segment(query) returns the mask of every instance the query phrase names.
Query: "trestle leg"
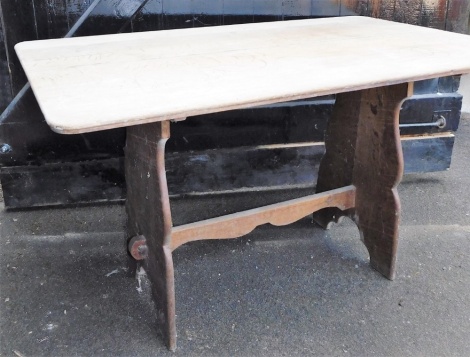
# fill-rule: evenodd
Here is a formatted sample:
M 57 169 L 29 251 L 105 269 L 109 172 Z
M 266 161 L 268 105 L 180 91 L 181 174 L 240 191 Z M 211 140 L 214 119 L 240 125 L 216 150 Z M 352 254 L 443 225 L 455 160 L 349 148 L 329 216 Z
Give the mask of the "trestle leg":
M 326 152 L 321 164 L 317 188 L 317 193 L 351 184 L 357 188 L 355 208 L 344 212 L 332 207 L 315 213 L 313 219 L 325 228 L 340 216 L 349 215 L 356 223 L 360 231 L 362 239 L 369 252 L 371 266 L 389 279 L 394 279 L 398 239 L 398 228 L 400 212 L 400 203 L 396 188 L 403 176 L 403 158 L 399 130 L 399 114 L 402 102 L 409 94 L 408 83 L 357 91 L 338 95 L 337 102 L 326 136 Z
M 144 236 L 146 244 L 146 257 L 142 262 L 152 286 L 152 292 L 162 328 L 163 335 L 170 350 L 176 350 L 175 299 L 174 276 L 172 254 L 169 245 L 171 238 L 172 223 L 168 191 L 166 179 L 164 158 L 165 144 L 170 135 L 169 122 L 167 121 L 129 127 L 127 131 L 125 170 L 126 174 L 127 196 L 126 208 L 128 219 L 128 237 Z M 135 266 L 135 262 L 130 258 L 131 264 Z

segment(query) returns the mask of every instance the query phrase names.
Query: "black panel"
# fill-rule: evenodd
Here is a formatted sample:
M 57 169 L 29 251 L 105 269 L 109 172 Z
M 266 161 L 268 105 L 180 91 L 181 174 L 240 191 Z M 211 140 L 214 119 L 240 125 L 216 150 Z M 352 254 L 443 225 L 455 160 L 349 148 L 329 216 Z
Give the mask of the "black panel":
M 414 94 L 417 95 L 421 94 L 440 93 L 454 93 L 458 90 L 460 82 L 460 76 L 450 76 L 444 77 L 431 79 L 427 80 L 417 81 L 414 84 Z
M 81 203 L 118 200 L 125 197 L 125 186 L 123 172 L 123 159 L 114 159 L 73 163 L 49 164 L 38 166 L 31 166 L 4 168 L 1 173 L 5 204 L 7 208 L 22 208 L 38 206 L 71 204 L 81 202 Z
M 324 132 L 333 107 L 334 99 L 326 99 L 324 100 L 315 100 L 275 106 L 224 112 L 215 114 L 192 117 L 185 121 L 175 123 L 171 126 L 172 136 L 168 142 L 167 147 L 169 151 L 178 151 L 212 149 L 229 148 L 242 146 L 292 143 L 316 141 L 323 141 Z
M 14 45 L 19 42 L 29 39 L 37 39 L 37 32 L 34 9 L 34 3 L 31 1 L 15 0 L 0 0 L 0 7 L 2 11 L 1 15 L 2 17 L 5 45 L 7 57 L 7 68 L 9 68 L 10 78 L 12 89 L 12 94 L 16 95 L 27 81 L 18 58 L 14 50 Z
M 291 187 L 314 187 L 317 177 L 318 168 L 324 149 L 323 144 L 304 146 L 282 146 L 254 147 L 175 153 L 168 153 L 166 161 L 168 183 L 171 196 L 194 194 L 205 194 L 232 191 L 246 192 L 252 190 L 263 190 Z M 15 208 L 121 200 L 125 198 L 125 188 L 123 170 L 123 159 L 114 158 L 103 160 L 3 168 L 0 174 L 3 186 L 5 204 L 7 208 Z M 409 139 L 402 141 L 402 145 L 405 159 L 405 173 L 439 171 L 449 169 L 454 136 Z
M 27 90 L 25 94 L 17 104 L 13 103 L 8 109 L 12 111 L 0 125 L 0 145 L 9 149 L 0 150 L 0 163 L 4 166 L 33 165 L 39 165 L 43 163 L 63 161 L 75 161 L 114 157 L 123 155 L 123 147 L 125 139 L 125 129 L 117 129 L 83 135 L 74 135 L 66 136 L 54 133 L 46 123 L 31 90 Z
M 445 117 L 446 125 L 441 128 L 434 126 L 401 128 L 400 132 L 403 135 L 426 134 L 424 133 L 432 134 L 441 132 L 454 131 L 458 129 L 460 118 L 460 112 L 462 104 L 462 96 L 457 93 L 441 93 L 443 94 L 416 95 L 405 101 L 400 112 L 400 124 L 421 123 L 430 123 L 434 122 L 441 116 Z
M 7 54 L 5 46 L 5 41 L 2 23 L 0 20 L 0 113 L 4 110 L 12 99 L 12 90 L 10 77 L 8 67 Z
M 454 136 L 447 136 L 449 137 L 433 138 L 409 139 L 402 141 L 402 145 L 405 162 L 404 167 L 405 174 L 412 173 L 419 173 L 439 171 L 443 171 L 449 169 L 451 164 L 451 159 L 454 142 Z

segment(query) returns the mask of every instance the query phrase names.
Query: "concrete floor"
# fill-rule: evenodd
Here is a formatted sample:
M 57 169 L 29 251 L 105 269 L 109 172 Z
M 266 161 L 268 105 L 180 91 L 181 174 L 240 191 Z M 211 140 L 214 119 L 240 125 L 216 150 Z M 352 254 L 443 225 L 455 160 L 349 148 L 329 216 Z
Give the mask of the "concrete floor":
M 188 244 L 175 252 L 178 348 L 174 354 L 167 351 L 158 335 L 146 280 L 128 278 L 125 271 L 124 234 L 125 214 L 123 206 L 115 205 L 23 211 L 0 211 L 0 300 L 1 356 L 291 356 L 300 355 L 349 356 L 468 356 L 470 351 L 470 117 L 463 120 L 457 136 L 451 171 L 406 176 L 399 188 L 403 207 L 397 279 L 391 283 L 369 268 L 367 253 L 352 222 L 344 222 L 325 233 L 305 219 L 286 227 L 263 226 L 242 239 Z M 214 214 L 225 206 L 258 205 L 251 194 L 175 201 L 174 220 L 190 220 L 197 216 Z M 287 193 L 278 193 L 264 199 L 278 199 Z

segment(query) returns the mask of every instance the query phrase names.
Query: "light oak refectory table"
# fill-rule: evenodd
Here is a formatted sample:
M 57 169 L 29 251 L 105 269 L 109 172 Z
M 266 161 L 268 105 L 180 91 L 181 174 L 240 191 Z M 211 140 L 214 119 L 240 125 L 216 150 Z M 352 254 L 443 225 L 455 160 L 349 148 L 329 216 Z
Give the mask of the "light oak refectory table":
M 161 316 L 166 343 L 171 350 L 176 349 L 175 297 L 172 252 L 182 244 L 203 239 L 222 239 L 240 237 L 261 224 L 286 225 L 313 213 L 315 221 L 324 227 L 346 214 L 354 219 L 370 255 L 370 264 L 387 278 L 394 279 L 400 206 L 396 188 L 402 177 L 403 161 L 398 124 L 400 107 L 404 99 L 411 95 L 414 81 L 470 72 L 470 36 L 363 17 L 334 18 L 250 24 L 25 42 L 17 45 L 16 50 L 47 122 L 58 133 L 75 134 L 127 126 L 126 167 L 129 252 L 137 260 L 142 260 L 152 284 L 154 299 Z M 338 94 L 326 135 L 326 152 L 322 160 L 317 185 L 317 194 L 241 212 L 174 227 L 172 222 L 164 162 L 164 145 L 170 134 L 170 122 L 198 115 L 331 94 Z

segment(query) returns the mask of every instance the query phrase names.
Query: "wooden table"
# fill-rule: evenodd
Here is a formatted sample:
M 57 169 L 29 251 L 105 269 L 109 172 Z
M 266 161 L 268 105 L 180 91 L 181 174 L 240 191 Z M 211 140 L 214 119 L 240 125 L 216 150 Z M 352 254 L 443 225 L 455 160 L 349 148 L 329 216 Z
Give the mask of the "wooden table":
M 127 201 L 129 249 L 134 259 L 142 259 L 151 282 L 156 305 L 161 314 L 167 345 L 173 351 L 176 347 L 175 302 L 172 252 L 182 244 L 203 239 L 220 239 L 240 237 L 262 224 L 285 225 L 313 213 L 315 221 L 325 227 L 345 214 L 354 218 L 369 253 L 371 266 L 392 280 L 395 272 L 400 204 L 396 188 L 402 177 L 403 163 L 398 124 L 399 111 L 403 100 L 412 94 L 413 81 L 470 72 L 470 36 L 362 17 L 343 17 L 126 34 L 28 42 L 17 45 L 16 50 L 47 121 L 54 131 L 65 134 L 74 134 L 127 126 L 126 161 Z M 164 145 L 170 134 L 170 120 L 182 120 L 191 116 L 323 95 L 338 94 L 334 110 L 326 135 L 326 153 L 321 163 L 317 188 L 317 194 L 229 215 L 173 227 L 165 172 Z

